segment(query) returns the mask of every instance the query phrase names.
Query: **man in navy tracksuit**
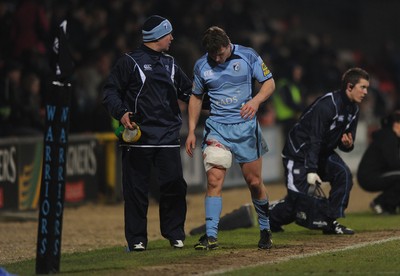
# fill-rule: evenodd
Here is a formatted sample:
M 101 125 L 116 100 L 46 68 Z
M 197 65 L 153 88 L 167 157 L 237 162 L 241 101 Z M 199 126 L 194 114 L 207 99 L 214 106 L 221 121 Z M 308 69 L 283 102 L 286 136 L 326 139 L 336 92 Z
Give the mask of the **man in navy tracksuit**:
M 152 165 L 157 171 L 157 182 L 160 188 L 160 198 L 159 202 L 161 234 L 167 239 L 174 248 L 181 248 L 185 239 L 184 224 L 186 216 L 186 195 L 187 185 L 183 177 L 180 153 L 180 132 L 182 121 L 178 99 L 187 103 L 190 97 L 192 83 L 178 65 L 173 57 L 163 53 L 168 50 L 173 39 L 171 23 L 165 18 L 158 16 L 151 16 L 144 23 L 142 32 L 143 36 L 143 44 L 137 49 L 121 57 L 113 68 L 105 85 L 103 103 L 112 116 L 119 121 L 126 129 L 133 129 L 138 125 L 141 131 L 141 136 L 138 141 L 131 143 L 121 142 L 122 149 L 123 191 L 124 200 L 125 234 L 129 251 L 142 251 L 146 249 L 148 241 L 147 234 L 147 224 L 148 196 Z
M 318 182 L 326 181 L 330 183 L 331 187 L 329 194 L 329 206 L 326 214 L 328 218 L 327 224 L 323 229 L 323 234 L 354 234 L 354 231 L 338 223 L 336 219 L 344 216 L 344 212 L 347 207 L 352 186 L 352 175 L 349 168 L 335 151 L 337 147 L 342 151 L 349 152 L 354 148 L 353 142 L 355 138 L 359 112 L 358 105 L 366 95 L 369 84 L 369 74 L 360 68 L 351 68 L 343 76 L 340 90 L 326 94 L 320 97 L 304 111 L 298 122 L 289 132 L 282 152 L 286 183 L 289 194 L 282 200 L 270 206 L 270 223 L 272 231 L 284 231 L 280 226 L 295 222 L 296 206 L 301 194 L 307 194 L 310 185 L 314 185 Z

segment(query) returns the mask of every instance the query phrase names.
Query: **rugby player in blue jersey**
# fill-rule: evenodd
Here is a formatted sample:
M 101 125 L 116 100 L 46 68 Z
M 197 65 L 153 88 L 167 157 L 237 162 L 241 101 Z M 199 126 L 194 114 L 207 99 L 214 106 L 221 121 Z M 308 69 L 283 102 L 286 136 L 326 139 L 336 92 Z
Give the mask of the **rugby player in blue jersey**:
M 210 99 L 210 114 L 205 123 L 204 134 L 202 145 L 204 164 L 207 176 L 207 189 L 205 199 L 206 232 L 195 246 L 196 250 L 218 249 L 218 226 L 222 208 L 222 188 L 227 170 L 231 165 L 233 155 L 235 161 L 240 164 L 243 176 L 250 190 L 253 204 L 258 215 L 258 220 L 260 228 L 260 239 L 258 245 L 259 249 L 270 249 L 272 245 L 268 214 L 269 205 L 267 195 L 262 176 L 262 155 L 266 153 L 268 149 L 265 141 L 262 136 L 261 128 L 256 118 L 257 111 L 260 105 L 271 96 L 275 88 L 275 83 L 271 73 L 261 58 L 253 49 L 232 43 L 224 30 L 218 27 L 214 26 L 207 29 L 202 40 L 202 44 L 207 53 L 198 60 L 194 67 L 194 78 L 192 92 L 188 109 L 189 123 L 188 136 L 186 142 L 186 153 L 192 157 L 196 144 L 195 131 L 202 108 L 203 98 L 206 93 Z M 254 79 L 261 84 L 258 93 L 253 93 L 252 89 Z

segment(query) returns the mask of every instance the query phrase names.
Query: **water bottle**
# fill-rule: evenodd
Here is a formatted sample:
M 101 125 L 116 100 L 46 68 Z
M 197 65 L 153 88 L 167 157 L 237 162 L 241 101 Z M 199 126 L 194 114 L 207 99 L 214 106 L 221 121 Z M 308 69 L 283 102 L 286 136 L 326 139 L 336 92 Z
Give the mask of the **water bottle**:
M 138 125 L 134 130 L 127 129 L 122 125 L 120 125 L 114 132 L 115 134 L 118 138 L 123 140 L 124 142 L 131 143 L 137 142 L 141 136 L 141 131 Z
M 141 131 L 138 125 L 133 129 L 131 129 L 125 128 L 123 132 L 122 133 L 122 137 L 123 141 L 127 142 L 128 143 L 132 143 L 136 142 L 140 139 L 141 135 Z

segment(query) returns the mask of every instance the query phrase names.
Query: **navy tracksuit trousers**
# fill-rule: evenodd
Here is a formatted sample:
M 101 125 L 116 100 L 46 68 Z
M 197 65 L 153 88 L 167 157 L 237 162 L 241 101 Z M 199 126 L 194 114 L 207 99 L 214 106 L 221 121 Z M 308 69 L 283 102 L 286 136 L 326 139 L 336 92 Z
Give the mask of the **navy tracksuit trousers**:
M 321 179 L 321 180 L 330 182 L 331 188 L 329 194 L 329 207 L 327 211 L 327 216 L 332 219 L 344 217 L 344 212 L 348 205 L 350 193 L 353 184 L 351 171 L 342 159 L 337 153 L 334 152 L 321 158 L 318 166 L 319 170 L 317 172 Z M 288 191 L 288 195 L 283 199 L 275 203 L 270 205 L 270 222 L 272 227 L 284 225 L 291 223 L 295 221 L 296 207 L 296 203 L 299 193 L 307 194 L 310 185 L 307 182 L 307 172 L 304 166 L 304 162 L 295 161 L 287 158 L 283 158 L 283 163 L 285 170 L 285 178 Z
M 136 147 L 124 147 L 122 153 L 123 187 L 124 207 L 125 229 L 125 237 L 130 248 L 135 244 L 142 242 L 146 245 L 148 241 L 147 234 L 147 214 L 149 201 L 148 197 L 151 181 L 152 165 L 157 171 L 157 183 L 160 189 L 159 211 L 161 235 L 168 240 L 185 240 L 184 224 L 187 210 L 186 200 L 187 184 L 184 179 L 181 162 L 180 147 L 156 147 L 152 148 Z

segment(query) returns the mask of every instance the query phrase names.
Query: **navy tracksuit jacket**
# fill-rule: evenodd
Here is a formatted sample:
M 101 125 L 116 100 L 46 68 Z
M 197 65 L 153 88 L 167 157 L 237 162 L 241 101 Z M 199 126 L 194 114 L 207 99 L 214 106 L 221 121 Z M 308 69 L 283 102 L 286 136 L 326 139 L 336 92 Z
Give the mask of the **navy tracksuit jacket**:
M 276 204 L 271 206 L 270 220 L 272 225 L 281 225 L 288 224 L 294 221 L 296 200 L 298 193 L 307 193 L 309 186 L 307 182 L 307 173 L 312 172 L 318 173 L 322 180 L 330 182 L 331 188 L 329 195 L 329 210 L 327 210 L 328 217 L 335 219 L 344 216 L 344 211 L 347 207 L 351 188 L 353 184 L 352 179 L 352 175 L 349 168 L 335 151 L 336 147 L 345 152 L 351 151 L 354 146 L 350 148 L 345 148 L 341 142 L 341 138 L 344 133 L 351 133 L 354 141 L 355 139 L 359 113 L 359 108 L 357 104 L 350 102 L 344 91 L 338 91 L 328 93 L 316 99 L 303 113 L 298 122 L 290 131 L 287 137 L 285 145 L 282 152 L 288 195 L 285 199 Z

